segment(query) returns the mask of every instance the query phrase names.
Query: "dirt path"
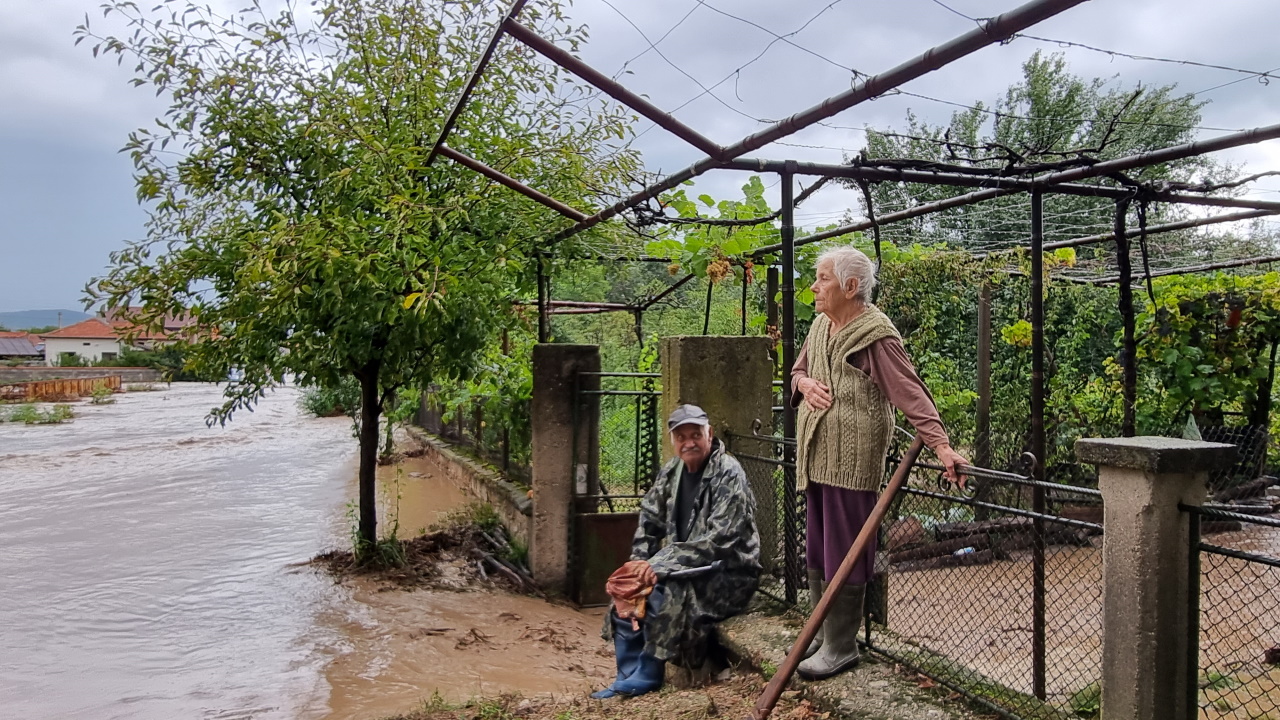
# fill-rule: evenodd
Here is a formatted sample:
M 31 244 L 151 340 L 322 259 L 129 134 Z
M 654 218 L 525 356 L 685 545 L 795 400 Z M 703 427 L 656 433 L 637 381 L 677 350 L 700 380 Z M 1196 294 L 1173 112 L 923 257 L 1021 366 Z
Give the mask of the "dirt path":
M 598 635 L 601 613 L 590 614 L 537 599 L 493 591 L 385 590 L 357 583 L 352 597 L 366 612 L 333 619 L 351 644 L 351 651 L 334 658 L 325 675 L 331 687 L 330 718 L 373 718 L 410 709 L 437 695 L 450 703 L 514 693 L 534 698 L 581 697 L 607 683 L 613 673 L 612 654 Z

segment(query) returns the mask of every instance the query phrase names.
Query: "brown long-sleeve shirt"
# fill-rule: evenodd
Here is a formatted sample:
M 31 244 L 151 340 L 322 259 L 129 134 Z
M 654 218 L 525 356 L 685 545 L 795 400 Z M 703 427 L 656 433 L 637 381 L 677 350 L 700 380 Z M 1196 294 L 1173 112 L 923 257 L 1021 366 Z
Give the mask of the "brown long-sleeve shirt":
M 950 441 L 932 398 L 913 366 L 900 340 L 895 337 L 887 337 L 876 341 L 853 355 L 849 361 L 855 368 L 867 374 L 894 407 L 901 411 L 931 449 L 935 450 L 942 445 L 950 445 Z M 792 369 L 792 387 L 797 388 L 801 379 L 808 377 L 807 339 Z M 798 406 L 803 399 L 802 393 L 796 388 L 791 399 L 792 406 Z

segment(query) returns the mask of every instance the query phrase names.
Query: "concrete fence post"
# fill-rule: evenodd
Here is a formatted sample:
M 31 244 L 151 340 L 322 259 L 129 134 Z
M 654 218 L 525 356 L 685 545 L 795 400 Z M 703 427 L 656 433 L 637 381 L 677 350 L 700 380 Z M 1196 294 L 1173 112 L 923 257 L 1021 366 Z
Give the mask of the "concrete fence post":
M 598 406 L 598 397 L 575 410 L 578 400 L 575 386 L 580 372 L 600 372 L 600 349 L 595 345 L 539 344 L 533 348 L 533 390 L 531 410 L 533 530 L 528 554 L 534 579 L 546 590 L 562 594 L 569 588 L 570 529 L 576 484 L 583 484 L 576 494 L 589 494 L 596 485 L 599 449 L 595 429 L 597 419 L 591 409 Z M 580 378 L 584 389 L 598 389 L 599 377 Z
M 726 442 L 729 434 L 751 437 L 756 420 L 762 422 L 762 434 L 772 433 L 773 365 L 771 356 L 772 340 L 764 336 L 674 336 L 661 339 L 660 356 L 662 368 L 662 398 L 659 422 L 662 430 L 664 457 L 671 458 L 672 451 L 666 430 L 666 419 L 678 405 L 687 403 L 701 406 L 708 414 L 716 437 Z M 778 540 L 777 494 L 770 474 L 748 474 L 757 505 L 756 517 L 761 539 L 762 561 L 767 571 L 771 569 Z M 732 441 L 733 451 L 772 458 L 773 446 L 767 442 L 738 438 Z
M 1191 696 L 1193 640 L 1190 636 L 1190 518 L 1178 505 L 1198 506 L 1205 500 L 1208 471 L 1231 464 L 1237 451 L 1233 445 L 1157 437 L 1078 440 L 1075 447 L 1079 461 L 1099 466 L 1099 487 L 1104 499 L 1102 717 L 1130 720 L 1187 720 L 1195 717 L 1196 707 L 1188 707 Z

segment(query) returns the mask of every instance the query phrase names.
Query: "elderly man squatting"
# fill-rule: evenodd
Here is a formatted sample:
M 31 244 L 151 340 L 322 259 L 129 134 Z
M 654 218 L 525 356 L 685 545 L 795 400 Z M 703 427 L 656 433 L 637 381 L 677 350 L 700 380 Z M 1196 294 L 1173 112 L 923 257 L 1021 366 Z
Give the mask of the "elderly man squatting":
M 831 249 L 819 255 L 813 289 L 818 314 L 792 371 L 794 393 L 791 402 L 799 408 L 797 426 L 798 444 L 797 487 L 805 492 L 807 521 L 806 562 L 812 601 L 820 598 L 874 507 L 884 473 L 884 462 L 894 430 L 894 406 L 903 413 L 945 467 L 948 480 L 963 484 L 957 467 L 967 461 L 954 451 L 929 392 L 914 369 L 893 322 L 869 301 L 876 282 L 874 265 L 863 252 L 848 246 Z M 865 589 L 873 574 L 876 545 L 874 536 L 858 566 L 842 589 L 798 669 L 805 679 L 824 679 L 853 667 L 860 660 L 856 636 L 863 613 Z
M 744 610 L 758 586 L 760 541 L 754 518 L 755 500 L 740 463 L 727 453 L 714 434 L 706 413 L 695 405 L 680 405 L 667 421 L 675 457 L 665 464 L 643 500 L 630 560 L 610 580 L 610 593 L 616 598 L 605 620 L 604 637 L 614 641 L 618 675 L 610 687 L 592 694 L 597 700 L 617 695 L 636 696 L 662 687 L 666 660 L 694 670 L 703 666 L 713 625 Z M 720 568 L 691 577 L 671 578 L 671 573 L 707 567 L 720 560 Z M 644 597 L 645 612 L 641 618 L 634 611 L 633 598 Z

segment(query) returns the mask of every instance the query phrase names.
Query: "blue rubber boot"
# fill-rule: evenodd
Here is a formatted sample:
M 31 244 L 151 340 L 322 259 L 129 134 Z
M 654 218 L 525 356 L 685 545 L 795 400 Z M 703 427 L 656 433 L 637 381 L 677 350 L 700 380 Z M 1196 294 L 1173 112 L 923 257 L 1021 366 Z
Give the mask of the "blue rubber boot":
M 616 695 L 637 696 L 660 689 L 664 683 L 665 669 L 665 662 L 643 651 L 646 644 L 646 635 L 649 627 L 647 621 L 642 621 L 640 634 L 642 639 L 639 644 L 640 651 L 638 655 L 637 667 L 629 676 L 614 683 L 609 690 Z M 647 603 L 647 615 L 657 615 L 665 599 L 665 591 L 663 585 L 658 585 L 649 596 Z
M 614 686 L 630 677 L 640 668 L 644 641 L 643 629 L 633 630 L 631 621 L 619 618 L 611 612 L 611 617 L 613 624 L 617 673 L 613 686 L 593 693 L 591 697 L 595 699 L 606 699 L 619 694 L 614 691 Z

